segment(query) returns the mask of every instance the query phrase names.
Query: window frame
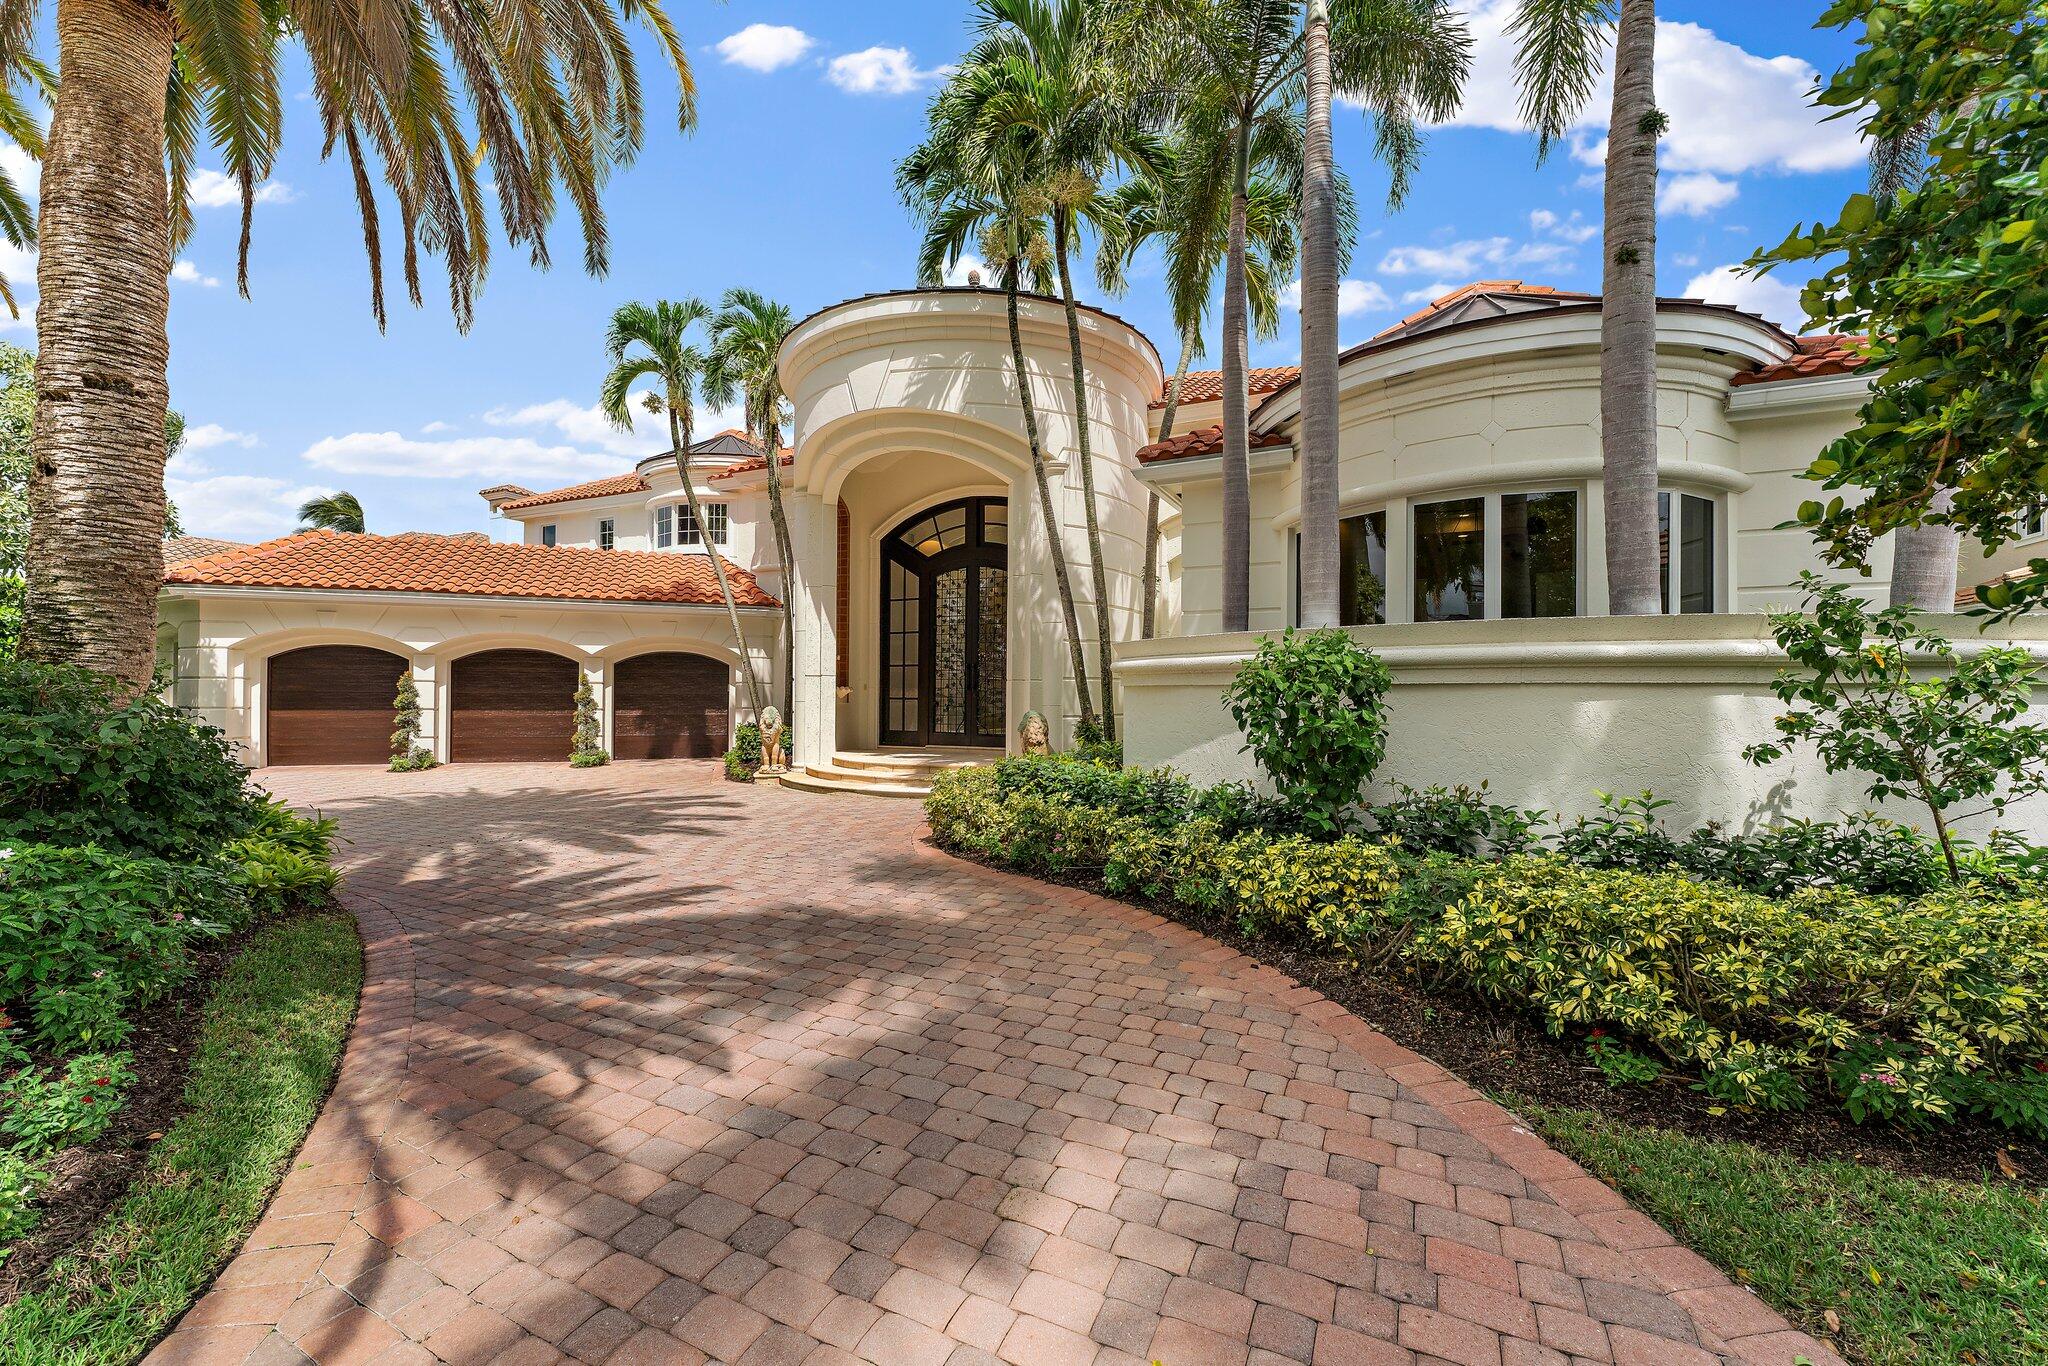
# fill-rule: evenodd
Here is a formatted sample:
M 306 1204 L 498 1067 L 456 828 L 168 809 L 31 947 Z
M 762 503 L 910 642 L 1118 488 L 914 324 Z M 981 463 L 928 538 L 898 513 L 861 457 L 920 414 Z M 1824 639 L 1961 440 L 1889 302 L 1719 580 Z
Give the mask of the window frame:
M 607 550 L 616 549 L 616 522 L 614 518 L 607 517 L 599 519 L 597 538 L 599 548 Z
M 539 527 L 540 545 L 551 548 L 556 546 L 558 542 L 558 523 L 547 523 Z
M 664 503 L 657 506 L 651 511 L 650 541 L 655 549 L 664 550 L 674 548 L 674 526 L 673 505 Z
M 702 550 L 707 543 L 707 538 L 697 524 L 692 510 L 686 502 L 672 505 L 675 511 L 675 543 L 679 549 Z M 702 506 L 711 534 L 708 538 L 709 545 L 724 547 L 730 544 L 730 519 L 729 504 L 724 502 L 703 502 Z
M 1671 498 L 1668 526 L 1661 526 L 1660 531 L 1668 540 L 1661 593 L 1662 615 L 1710 615 L 1725 611 L 1723 584 L 1723 530 L 1727 520 L 1725 501 L 1715 495 L 1661 484 L 1658 489 L 1660 524 L 1666 516 L 1664 499 Z M 1683 543 L 1684 499 L 1695 499 L 1707 507 L 1711 520 L 1706 541 L 1709 556 L 1705 583 L 1708 605 L 1704 613 L 1690 613 L 1683 610 Z

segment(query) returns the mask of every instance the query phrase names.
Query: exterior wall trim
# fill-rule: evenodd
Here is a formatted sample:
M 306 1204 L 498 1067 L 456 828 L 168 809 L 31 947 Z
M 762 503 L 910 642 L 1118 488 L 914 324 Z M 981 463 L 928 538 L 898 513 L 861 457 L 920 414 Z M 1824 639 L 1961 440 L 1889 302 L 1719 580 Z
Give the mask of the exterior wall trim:
M 349 589 L 287 589 L 266 587 L 180 584 L 160 592 L 160 602 L 192 598 L 259 599 L 274 601 L 341 602 L 398 605 L 437 604 L 451 606 L 516 607 L 646 612 L 669 615 L 707 613 L 725 614 L 724 604 L 656 603 L 594 599 L 353 590 Z M 743 614 L 780 614 L 782 607 L 741 604 L 736 609 Z
M 1824 412 L 1853 411 L 1865 402 L 1872 390 L 1872 376 L 1849 374 L 1736 386 L 1729 391 L 1727 411 L 1730 422 Z

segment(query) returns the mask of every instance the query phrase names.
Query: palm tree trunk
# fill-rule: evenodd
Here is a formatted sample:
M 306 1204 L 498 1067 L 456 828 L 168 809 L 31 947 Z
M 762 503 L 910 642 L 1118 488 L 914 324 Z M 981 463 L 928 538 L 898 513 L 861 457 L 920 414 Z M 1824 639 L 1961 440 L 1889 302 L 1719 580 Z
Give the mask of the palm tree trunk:
M 1301 230 L 1302 239 L 1301 508 L 1299 564 L 1300 625 L 1310 629 L 1341 625 L 1338 515 L 1337 252 L 1331 117 L 1331 84 L 1328 0 L 1309 0 L 1306 29 L 1306 119 Z
M 1657 142 L 1663 121 L 1654 104 L 1655 0 L 1621 0 L 1605 180 L 1601 380 L 1603 479 L 1609 614 L 1650 615 L 1662 612 L 1662 580 L 1658 541 L 1656 391 L 1656 234 Z
M 750 648 L 743 630 L 724 564 L 712 539 L 710 529 L 702 514 L 687 458 L 692 435 L 690 418 L 678 415 L 677 396 L 672 392 L 668 395 L 667 408 L 677 468 L 691 513 L 713 569 L 735 638 L 744 689 L 757 724 L 763 710 L 763 703 L 751 661 Z
M 1250 543 L 1248 397 L 1248 303 L 1245 264 L 1250 124 L 1241 119 L 1235 133 L 1233 156 L 1233 187 L 1229 217 L 1223 305 L 1223 370 L 1222 533 L 1223 539 L 1222 630 L 1243 631 L 1249 627 L 1249 563 Z
M 793 612 L 788 589 L 794 570 L 793 542 L 790 537 L 783 500 L 779 468 L 779 423 L 774 413 L 774 403 L 771 398 L 765 406 L 761 421 L 768 462 L 768 485 L 771 522 L 783 571 L 784 593 L 784 637 L 783 641 L 784 685 L 782 696 L 782 712 L 789 735 L 793 739 L 793 683 L 794 661 Z M 795 751 L 792 744 L 789 748 L 792 759 Z
M 1012 261 L 1006 273 L 1006 300 L 1013 362 L 1032 465 L 1048 542 L 1077 692 L 1082 724 L 1096 724 L 1065 550 L 1061 522 L 1050 491 L 1034 405 L 1031 398 L 1021 338 L 1017 278 L 1022 263 Z
M 174 37 L 167 7 L 138 0 L 59 0 L 56 26 L 61 75 L 41 178 L 37 390 L 33 433 L 24 653 L 34 658 L 75 663 L 111 675 L 125 690 L 140 691 L 150 682 L 155 650 L 157 593 L 161 586 L 168 344 L 169 217 L 164 158 L 164 116 Z
M 1055 251 L 1070 348 L 1070 369 L 1075 402 L 1075 418 L 1084 503 L 1084 516 L 1094 592 L 1102 714 L 1101 721 L 1104 738 L 1113 743 L 1116 738 L 1113 673 L 1111 611 L 1094 490 L 1089 414 L 1078 312 L 1072 281 L 1069 258 L 1071 224 L 1065 209 L 1054 212 Z
M 1143 594 L 1142 638 L 1149 639 L 1155 637 L 1161 496 L 1154 490 L 1149 492 L 1143 577 Z M 1171 436 L 1185 379 L 1196 346 L 1196 334 L 1190 330 L 1183 333 L 1176 369 L 1167 386 L 1157 440 L 1163 442 Z
M 1961 532 L 1953 526 L 1931 523 L 1900 526 L 1895 533 L 1889 603 L 1931 613 L 1954 613 L 1958 582 Z M 1953 490 L 1938 490 L 1927 507 L 1930 513 L 1946 513 L 1953 505 Z

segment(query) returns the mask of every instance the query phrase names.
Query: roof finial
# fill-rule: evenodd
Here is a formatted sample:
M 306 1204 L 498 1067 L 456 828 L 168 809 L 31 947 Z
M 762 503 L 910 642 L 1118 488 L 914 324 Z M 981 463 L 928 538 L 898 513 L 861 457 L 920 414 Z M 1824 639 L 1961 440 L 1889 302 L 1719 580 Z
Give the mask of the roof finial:
M 977 269 L 970 269 L 967 274 L 967 282 L 970 287 L 979 287 L 982 279 L 981 272 Z

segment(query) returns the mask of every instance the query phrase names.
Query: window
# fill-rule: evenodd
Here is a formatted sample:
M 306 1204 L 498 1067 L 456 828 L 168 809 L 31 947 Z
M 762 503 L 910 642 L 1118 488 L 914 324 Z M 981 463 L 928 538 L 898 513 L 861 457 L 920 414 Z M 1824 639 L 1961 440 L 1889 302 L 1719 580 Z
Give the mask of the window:
M 654 546 L 658 549 L 670 548 L 674 541 L 673 530 L 672 507 L 664 505 L 654 509 L 652 528 L 652 538 Z
M 2048 505 L 2037 504 L 2024 515 L 2022 523 L 2022 539 L 2035 539 L 2043 536 L 2044 530 L 2048 530 Z
M 1501 498 L 1501 615 L 1505 618 L 1567 617 L 1577 614 L 1578 496 L 1575 491 L 1503 494 Z
M 542 546 L 553 547 L 557 542 L 557 526 L 553 524 L 545 524 L 540 529 L 541 542 Z
M 1484 615 L 1485 499 L 1476 497 L 1415 505 L 1413 517 L 1413 588 L 1414 620 L 1421 622 L 1481 619 Z
M 1386 514 L 1383 510 L 1342 518 L 1339 523 L 1339 623 L 1346 626 L 1383 624 L 1386 619 Z M 1298 532 L 1294 538 L 1296 574 L 1295 623 L 1300 624 L 1300 561 L 1301 539 Z
M 1675 597 L 1680 614 L 1703 614 L 1715 612 L 1715 551 L 1714 502 L 1692 494 L 1658 493 L 1660 561 L 1663 611 L 1670 614 Z M 1673 498 L 1679 506 L 1674 547 Z
M 615 548 L 615 520 L 610 518 L 600 519 L 598 526 L 598 544 L 601 549 L 610 550 Z
M 729 533 L 728 505 L 723 503 L 705 503 L 702 508 L 712 544 L 721 546 L 728 543 Z M 694 546 L 703 544 L 704 538 L 699 532 L 692 510 L 686 505 L 676 507 L 677 545 Z

